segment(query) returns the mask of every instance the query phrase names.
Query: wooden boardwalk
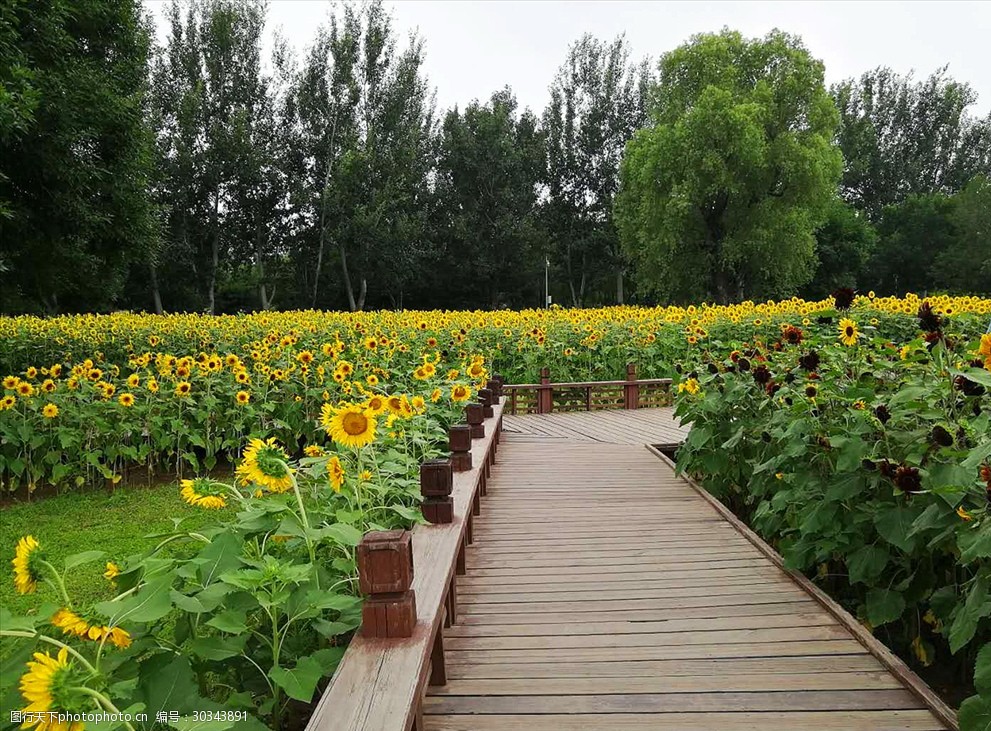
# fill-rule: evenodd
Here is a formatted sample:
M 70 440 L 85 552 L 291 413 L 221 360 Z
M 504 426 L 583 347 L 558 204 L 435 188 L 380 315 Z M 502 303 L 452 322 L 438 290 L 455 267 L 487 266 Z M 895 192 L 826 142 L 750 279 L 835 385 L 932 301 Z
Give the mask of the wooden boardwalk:
M 633 445 L 675 445 L 683 442 L 688 430 L 680 425 L 671 407 L 631 410 L 614 410 L 559 412 L 549 414 L 509 415 L 504 416 L 504 434 L 516 441 L 540 441 L 546 450 L 555 448 L 546 439 L 562 439 L 574 442 L 598 442 Z
M 466 556 L 467 573 L 457 579 L 458 622 L 443 631 L 447 684 L 429 686 L 423 705 L 423 728 L 429 731 L 541 731 L 710 730 L 923 731 L 952 728 L 929 709 L 943 709 L 922 683 L 827 599 L 780 568 L 766 547 L 674 472 L 668 463 L 642 445 L 679 441 L 680 429 L 668 410 L 505 417 L 505 437 Z

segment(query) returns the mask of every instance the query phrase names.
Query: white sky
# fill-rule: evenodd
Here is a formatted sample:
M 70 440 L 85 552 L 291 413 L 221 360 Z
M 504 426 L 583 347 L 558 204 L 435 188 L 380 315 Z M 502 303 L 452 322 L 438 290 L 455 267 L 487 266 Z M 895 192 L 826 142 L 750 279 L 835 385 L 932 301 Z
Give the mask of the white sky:
M 631 43 L 634 58 L 657 57 L 687 40 L 693 33 L 715 31 L 725 26 L 751 37 L 762 35 L 774 27 L 801 36 L 813 55 L 825 62 L 827 83 L 856 75 L 882 64 L 904 74 L 914 69 L 919 78 L 948 63 L 951 77 L 969 83 L 980 97 L 972 112 L 986 114 L 991 106 L 991 2 L 912 1 L 854 2 L 797 0 L 772 2 L 605 0 L 394 0 L 390 2 L 396 28 L 403 36 L 416 29 L 426 41 L 426 74 L 437 91 L 438 111 L 488 96 L 505 85 L 511 86 L 520 104 L 540 114 L 547 101 L 547 88 L 570 43 L 586 31 L 606 40 L 624 32 Z M 269 33 L 277 26 L 295 49 L 304 49 L 331 6 L 329 0 L 270 0 Z M 145 4 L 161 21 L 165 0 L 144 0 Z

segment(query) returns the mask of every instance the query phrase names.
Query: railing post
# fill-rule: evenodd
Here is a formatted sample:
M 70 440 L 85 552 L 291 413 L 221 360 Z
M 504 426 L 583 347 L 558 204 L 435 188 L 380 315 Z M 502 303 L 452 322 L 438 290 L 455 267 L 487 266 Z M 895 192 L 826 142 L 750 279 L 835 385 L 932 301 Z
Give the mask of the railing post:
M 451 523 L 453 519 L 453 499 L 451 495 L 453 484 L 452 463 L 450 459 L 433 459 L 422 462 L 420 470 L 420 481 L 421 493 L 424 498 L 421 508 L 425 519 L 432 524 Z
M 553 398 L 552 389 L 550 385 L 550 373 L 549 368 L 543 367 L 540 371 L 540 386 L 538 390 L 537 409 L 537 414 L 546 414 L 552 412 L 553 404 Z
M 471 439 L 477 439 L 484 438 L 485 434 L 484 417 L 484 407 L 479 403 L 471 403 L 466 406 L 466 420 L 470 427 L 471 431 Z
M 488 388 L 483 388 L 478 391 L 479 402 L 483 405 L 483 414 L 484 418 L 489 418 L 493 417 L 494 413 L 493 405 L 495 401 L 495 397 L 493 391 Z
M 637 368 L 635 363 L 628 363 L 626 367 L 626 380 L 627 382 L 624 386 L 624 409 L 631 410 L 639 408 L 639 385 L 637 382 Z
M 454 472 L 469 471 L 472 467 L 471 443 L 472 439 L 471 428 L 468 424 L 459 424 L 450 427 L 449 432 L 449 445 L 451 453 L 451 458 L 452 468 Z
M 393 530 L 389 531 L 375 531 L 365 534 L 357 547 L 356 555 L 359 575 L 359 590 L 367 596 L 362 609 L 362 621 L 361 634 L 367 637 L 388 638 L 403 638 L 412 636 L 416 620 L 415 596 L 411 586 L 413 578 L 413 555 L 411 541 L 412 535 L 407 531 Z

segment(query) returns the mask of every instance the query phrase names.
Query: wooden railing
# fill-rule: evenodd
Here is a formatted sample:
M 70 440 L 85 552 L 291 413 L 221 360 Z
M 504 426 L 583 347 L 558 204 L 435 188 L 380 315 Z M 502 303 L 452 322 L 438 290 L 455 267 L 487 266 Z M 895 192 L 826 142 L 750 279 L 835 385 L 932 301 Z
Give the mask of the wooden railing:
M 500 437 L 504 404 L 501 379 L 497 377 L 479 392 L 479 402 L 466 406 L 466 423 L 450 428 L 451 459 L 432 460 L 421 465 L 421 491 L 424 497 L 423 512 L 430 525 L 418 525 L 412 530 L 367 533 L 358 548 L 359 585 L 365 597 L 361 630 L 351 641 L 335 673 L 319 701 L 306 729 L 312 731 L 423 731 L 421 704 L 427 685 L 446 685 L 442 628 L 457 621 L 457 576 L 466 573 L 465 547 L 473 541 L 473 516 L 479 515 Z
M 637 379 L 636 364 L 630 363 L 627 367 L 626 379 L 614 381 L 552 383 L 549 368 L 541 368 L 539 384 L 505 384 L 504 389 L 507 396 L 507 408 L 509 414 L 543 414 L 555 411 L 587 411 L 611 409 L 634 409 L 671 405 L 671 379 Z

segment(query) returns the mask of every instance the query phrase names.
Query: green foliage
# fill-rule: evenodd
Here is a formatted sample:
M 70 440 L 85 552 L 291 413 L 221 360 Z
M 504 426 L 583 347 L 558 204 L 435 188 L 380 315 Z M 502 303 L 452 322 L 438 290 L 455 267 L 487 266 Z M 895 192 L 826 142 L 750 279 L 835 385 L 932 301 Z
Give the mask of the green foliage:
M 980 334 L 985 323 L 958 318 L 943 321 L 927 342 L 907 320 L 872 317 L 864 311 L 837 313 L 860 324 L 859 342 L 849 347 L 838 342 L 836 323 L 808 325 L 798 343 L 787 339 L 713 342 L 698 364 L 699 394 L 683 393 L 676 412 L 692 425 L 692 432 L 678 456 L 679 469 L 701 475 L 705 486 L 727 503 L 780 551 L 788 566 L 812 575 L 871 628 L 885 626 L 885 641 L 914 662 L 967 673 L 980 646 L 991 638 L 991 395 L 991 376 L 985 368 L 957 368 L 957 362 L 981 363 L 991 338 Z M 968 700 L 967 715 L 979 714 L 987 699 Z
M 900 75 L 887 68 L 881 67 L 863 74 L 858 80 L 850 79 L 836 85 L 830 90 L 840 111 L 841 123 L 838 137 L 845 163 L 841 188 L 843 197 L 873 220 L 878 220 L 886 206 L 899 203 L 912 194 L 950 194 L 963 188 L 971 178 L 991 171 L 991 116 L 976 120 L 967 110 L 977 102 L 977 95 L 969 85 L 948 78 L 945 66 L 924 80 L 916 82 L 911 75 Z
M 23 2 L 4 3 L 0 23 L 0 151 L 4 162 L 0 185 L 0 236 L 4 250 L 0 268 L 0 310 L 104 309 L 112 306 L 121 292 L 130 263 L 140 261 L 155 241 L 153 211 L 146 193 L 152 162 L 150 141 L 143 117 L 149 38 L 137 1 L 57 0 L 45 3 Z
M 626 265 L 613 219 L 613 204 L 618 182 L 618 171 L 626 143 L 646 121 L 647 88 L 651 78 L 646 59 L 635 64 L 630 61 L 630 48 L 623 35 L 608 44 L 586 34 L 569 47 L 567 58 L 558 71 L 550 88 L 550 100 L 542 116 L 547 151 L 547 199 L 542 211 L 554 257 L 566 279 L 571 305 L 581 306 L 591 294 L 614 287 L 616 303 L 624 302 L 624 276 Z
M 786 293 L 810 279 L 814 262 L 814 232 L 825 218 L 841 169 L 841 156 L 832 139 L 839 117 L 823 85 L 823 65 L 810 56 L 798 39 L 776 31 L 759 40 L 746 40 L 738 33 L 725 31 L 715 35 L 701 35 L 662 58 L 659 81 L 652 90 L 651 126 L 638 132 L 628 145 L 622 169 L 622 189 L 617 200 L 617 216 L 625 250 L 636 263 L 642 285 L 659 296 L 681 301 L 715 298 L 719 302 Z
M 938 257 L 956 257 L 957 239 L 954 223 L 955 199 L 941 194 L 909 195 L 903 202 L 884 207 L 878 226 L 878 244 L 865 277 L 876 291 L 888 294 L 899 292 L 926 292 L 933 284 L 933 269 Z M 976 262 L 966 262 L 963 266 L 978 270 L 980 265 Z
M 955 239 L 950 247 L 937 253 L 933 265 L 933 279 L 938 286 L 948 291 L 983 293 L 991 292 L 991 180 L 986 176 L 976 176 L 958 193 L 953 197 L 954 208 L 952 218 Z
M 837 198 L 829 207 L 825 221 L 815 234 L 816 243 L 815 250 L 818 263 L 813 279 L 801 289 L 802 296 L 809 299 L 823 298 L 844 287 L 855 288 L 861 278 L 871 285 L 875 282 L 873 275 L 867 276 L 864 270 L 877 245 L 877 232 L 865 216 Z

